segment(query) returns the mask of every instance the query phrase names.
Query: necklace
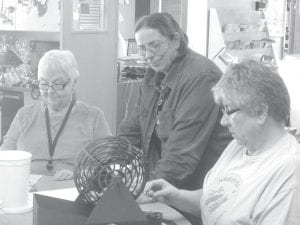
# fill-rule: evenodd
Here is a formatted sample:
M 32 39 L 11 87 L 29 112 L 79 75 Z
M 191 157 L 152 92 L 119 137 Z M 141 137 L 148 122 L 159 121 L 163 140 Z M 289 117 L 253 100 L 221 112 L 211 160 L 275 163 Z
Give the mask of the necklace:
M 46 166 L 46 168 L 50 173 L 53 169 L 53 157 L 55 150 L 56 145 L 59 138 L 63 129 L 64 129 L 66 123 L 70 116 L 70 114 L 74 105 L 74 102 L 72 101 L 68 109 L 60 126 L 58 131 L 55 136 L 53 142 L 52 139 L 50 124 L 50 120 L 49 111 L 46 105 L 45 114 L 46 125 L 47 131 L 48 143 L 48 147 L 50 158 Z

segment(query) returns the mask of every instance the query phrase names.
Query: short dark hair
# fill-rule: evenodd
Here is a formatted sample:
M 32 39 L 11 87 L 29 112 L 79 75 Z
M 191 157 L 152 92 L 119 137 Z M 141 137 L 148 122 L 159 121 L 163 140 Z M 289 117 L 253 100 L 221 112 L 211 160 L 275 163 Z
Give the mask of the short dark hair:
M 188 38 L 185 32 L 181 29 L 179 25 L 173 17 L 168 13 L 153 13 L 153 14 L 142 16 L 137 22 L 135 28 L 135 33 L 139 31 L 140 29 L 145 28 L 150 28 L 155 29 L 159 32 L 164 36 L 171 40 L 173 40 L 175 36 L 177 32 L 180 38 L 180 46 L 178 50 L 179 54 L 183 54 L 187 51 L 188 45 Z
M 275 67 L 263 64 L 253 60 L 248 60 L 231 65 L 213 89 L 214 97 L 218 104 L 222 104 L 225 99 L 229 100 L 239 106 L 245 106 L 250 109 L 255 109 L 255 107 L 263 105 L 263 104 L 268 106 L 268 115 L 278 122 L 283 122 L 288 125 L 290 114 L 290 97 L 286 86 L 283 80 L 277 71 Z

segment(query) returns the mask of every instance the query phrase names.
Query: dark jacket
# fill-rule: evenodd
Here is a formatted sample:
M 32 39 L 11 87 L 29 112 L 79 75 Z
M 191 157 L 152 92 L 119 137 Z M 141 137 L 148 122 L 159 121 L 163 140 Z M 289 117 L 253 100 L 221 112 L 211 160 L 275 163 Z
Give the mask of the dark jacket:
M 128 138 L 134 145 L 143 150 L 148 160 L 150 173 L 150 179 L 163 178 L 167 180 L 178 187 L 192 190 L 201 187 L 205 174 L 214 164 L 231 139 L 228 130 L 220 126 L 220 120 L 222 116 L 219 106 L 215 104 L 211 89 L 220 78 L 221 72 L 213 62 L 205 57 L 189 50 L 186 55 L 175 61 L 170 70 L 166 75 L 161 84 L 161 88 L 157 84 L 157 80 L 158 74 L 151 69 L 147 73 L 141 85 L 137 102 L 129 118 L 121 123 L 119 129 L 119 135 Z M 158 110 L 160 95 L 164 98 L 162 109 Z M 155 141 L 156 133 L 159 138 L 161 141 Z M 160 122 L 157 127 L 157 120 Z

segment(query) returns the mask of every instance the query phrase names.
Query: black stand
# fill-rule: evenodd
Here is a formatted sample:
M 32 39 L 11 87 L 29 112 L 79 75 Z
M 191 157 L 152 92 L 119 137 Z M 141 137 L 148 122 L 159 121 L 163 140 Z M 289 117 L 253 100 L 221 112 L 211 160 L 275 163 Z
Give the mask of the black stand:
M 146 225 L 148 224 L 146 215 L 142 211 L 124 184 L 118 179 L 113 179 L 111 183 L 103 194 L 100 201 L 96 205 L 95 207 L 78 200 L 74 202 L 36 194 L 34 194 L 34 214 L 33 225 L 52 225 L 56 224 L 63 225 L 105 225 L 109 224 L 124 225 Z

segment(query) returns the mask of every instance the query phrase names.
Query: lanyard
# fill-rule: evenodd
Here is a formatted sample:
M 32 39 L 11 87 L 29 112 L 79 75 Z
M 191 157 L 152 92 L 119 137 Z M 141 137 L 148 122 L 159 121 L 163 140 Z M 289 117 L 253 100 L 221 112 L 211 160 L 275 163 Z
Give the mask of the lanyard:
M 50 158 L 50 159 L 48 162 L 46 167 L 48 171 L 51 171 L 53 168 L 53 163 L 52 165 L 53 159 L 53 157 L 56 145 L 59 137 L 60 137 L 61 133 L 64 128 L 66 123 L 69 118 L 71 111 L 74 105 L 74 102 L 72 101 L 66 113 L 58 131 L 52 142 L 52 138 L 50 126 L 50 121 L 49 112 L 47 106 L 45 109 L 45 115 L 47 132 L 48 142 L 48 147 Z

